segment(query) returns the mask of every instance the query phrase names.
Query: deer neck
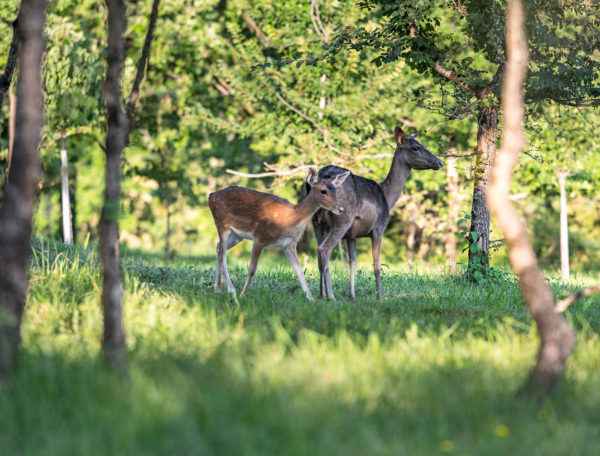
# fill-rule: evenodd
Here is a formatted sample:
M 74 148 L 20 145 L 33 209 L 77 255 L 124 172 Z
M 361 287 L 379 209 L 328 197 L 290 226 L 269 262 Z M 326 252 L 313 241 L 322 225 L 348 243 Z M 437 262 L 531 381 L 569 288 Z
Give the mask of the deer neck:
M 295 212 L 294 223 L 297 224 L 305 223 L 316 213 L 320 206 L 316 199 L 310 192 L 309 195 L 305 198 L 299 203 L 295 207 Z
M 406 182 L 410 176 L 410 169 L 400 154 L 396 153 L 387 176 L 381 185 L 389 208 L 391 210 L 398 200 L 404 188 Z

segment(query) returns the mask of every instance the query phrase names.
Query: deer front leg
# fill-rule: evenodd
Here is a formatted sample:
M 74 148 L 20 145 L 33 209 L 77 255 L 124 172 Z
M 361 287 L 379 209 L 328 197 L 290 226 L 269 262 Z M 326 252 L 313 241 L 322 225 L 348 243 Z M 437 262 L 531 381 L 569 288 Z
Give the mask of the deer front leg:
M 356 239 L 347 239 L 346 242 L 347 252 L 347 256 L 349 268 L 349 275 L 350 273 L 349 282 L 349 286 L 350 296 L 352 300 L 355 300 L 355 285 L 356 263 Z
M 372 237 L 372 248 L 373 264 L 376 287 L 377 298 L 381 300 L 382 294 L 381 271 L 381 266 L 380 257 L 381 253 L 382 237 L 374 235 Z
M 296 274 L 298 279 L 307 299 L 310 301 L 314 300 L 311 293 L 307 283 L 305 279 L 304 273 L 298 259 L 296 249 L 296 244 L 287 247 L 284 251 L 293 269 Z
M 320 281 L 320 296 L 322 299 L 326 297 L 323 270 L 323 266 L 321 256 L 317 255 L 319 273 Z M 322 226 L 317 223 L 313 222 L 314 233 L 317 241 L 317 246 L 321 245 L 326 235 L 325 231 Z
M 325 290 L 325 294 L 327 299 L 336 300 L 333 292 L 332 281 L 329 266 L 329 261 L 333 250 L 338 244 L 351 226 L 351 222 L 348 223 L 341 226 L 334 227 L 327 236 L 318 248 L 319 257 L 322 263 L 322 269 L 321 274 L 323 283 Z
M 253 245 L 249 267 L 248 274 L 245 284 L 239 296 L 243 296 L 249 287 L 254 276 L 256 271 L 259 258 L 263 249 L 263 245 L 255 241 Z

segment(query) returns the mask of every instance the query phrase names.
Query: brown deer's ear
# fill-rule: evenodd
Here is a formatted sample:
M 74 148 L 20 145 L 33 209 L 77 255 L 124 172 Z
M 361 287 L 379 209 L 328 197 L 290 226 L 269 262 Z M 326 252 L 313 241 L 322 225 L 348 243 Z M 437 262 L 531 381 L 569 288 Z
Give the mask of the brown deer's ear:
M 318 177 L 316 168 L 312 167 L 310 167 L 308 171 L 308 174 L 306 178 L 306 183 L 307 181 L 308 185 L 313 186 L 318 183 L 319 180 Z
M 399 144 L 403 143 L 405 138 L 405 134 L 401 127 L 399 126 L 398 125 L 395 129 L 394 134 L 396 142 Z
M 332 179 L 332 185 L 337 188 L 341 187 L 341 186 L 350 175 L 351 174 L 350 170 L 345 172 L 337 175 Z

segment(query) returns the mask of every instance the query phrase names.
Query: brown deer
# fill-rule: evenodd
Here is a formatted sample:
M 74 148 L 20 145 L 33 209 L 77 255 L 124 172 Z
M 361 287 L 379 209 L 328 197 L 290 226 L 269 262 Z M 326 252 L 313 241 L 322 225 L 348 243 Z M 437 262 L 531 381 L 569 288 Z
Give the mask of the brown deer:
M 228 274 L 226 251 L 245 239 L 253 241 L 253 245 L 247 278 L 241 293 L 242 296 L 248 289 L 256 271 L 258 261 L 263 249 L 267 247 L 276 247 L 284 251 L 296 274 L 307 299 L 313 299 L 297 257 L 296 246 L 312 216 L 322 208 L 339 215 L 342 211 L 337 205 L 336 189 L 341 186 L 350 174 L 349 172 L 338 174 L 335 178 L 322 181 L 318 178 L 315 169 L 310 169 L 306 182 L 310 189 L 308 195 L 297 205 L 274 195 L 236 186 L 229 187 L 210 194 L 208 200 L 218 233 L 219 239 L 217 246 L 217 267 L 215 283 L 215 290 L 223 289 L 223 279 L 229 291 L 237 301 L 236 290 Z

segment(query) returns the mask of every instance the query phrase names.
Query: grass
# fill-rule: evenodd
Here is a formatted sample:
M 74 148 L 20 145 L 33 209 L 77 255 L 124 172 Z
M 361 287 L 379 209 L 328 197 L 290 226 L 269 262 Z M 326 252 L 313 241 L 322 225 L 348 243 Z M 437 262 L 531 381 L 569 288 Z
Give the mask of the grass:
M 399 268 L 386 268 L 384 276 L 385 299 L 379 302 L 372 298 L 373 282 L 368 266 L 358 276 L 359 297 L 355 303 L 344 299 L 346 273 L 342 263 L 333 268 L 338 302 L 306 302 L 289 268 L 267 258 L 261 263 L 254 287 L 238 306 L 212 291 L 213 259 L 185 259 L 168 265 L 148 256 L 131 253 L 124 258 L 130 375 L 127 380 L 114 375 L 98 360 L 101 320 L 99 306 L 100 278 L 93 253 L 40 242 L 35 247 L 29 302 L 23 326 L 23 347 L 19 370 L 11 383 L 0 389 L 0 446 L 2 455 L 151 455 L 263 455 L 274 454 L 297 455 L 424 455 L 447 454 L 474 455 L 516 454 L 569 455 L 597 454 L 600 449 L 600 299 L 583 300 L 568 316 L 578 330 L 578 344 L 568 366 L 567 378 L 543 405 L 514 397 L 534 359 L 537 341 L 531 322 L 523 308 L 517 286 L 506 273 L 479 287 L 435 271 L 413 274 Z M 559 295 L 592 279 L 583 276 L 567 286 L 550 280 Z M 235 283 L 242 284 L 246 262 L 231 265 Z M 309 268 L 308 279 L 316 293 L 317 271 Z

